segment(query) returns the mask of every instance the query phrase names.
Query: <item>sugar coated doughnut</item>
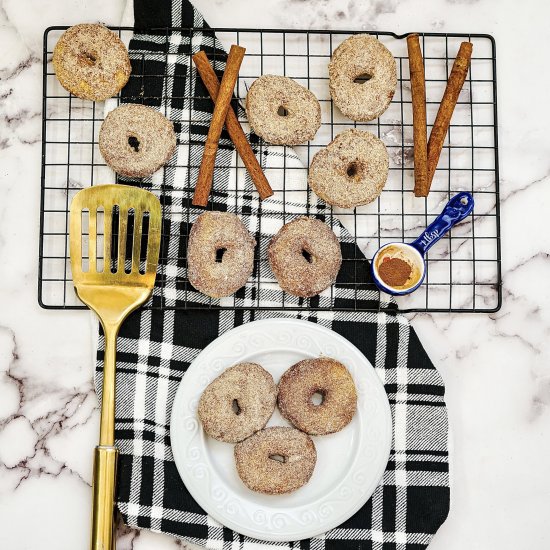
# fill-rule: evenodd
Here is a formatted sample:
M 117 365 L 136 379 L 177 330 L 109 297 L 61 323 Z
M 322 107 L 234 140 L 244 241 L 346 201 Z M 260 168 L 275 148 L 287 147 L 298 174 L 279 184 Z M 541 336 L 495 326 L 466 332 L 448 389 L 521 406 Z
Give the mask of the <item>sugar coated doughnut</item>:
M 313 93 L 293 80 L 284 76 L 264 75 L 254 81 L 248 92 L 246 100 L 246 109 L 248 120 L 254 132 L 268 143 L 282 145 L 297 145 L 313 139 L 321 123 L 321 111 L 319 102 Z
M 131 67 L 127 49 L 117 35 L 103 25 L 95 24 L 81 24 L 71 27 L 63 33 L 54 48 L 52 61 L 55 74 L 64 88 L 79 98 L 97 101 L 102 101 L 115 95 L 124 87 L 128 80 L 131 72 Z
M 253 491 L 274 495 L 287 493 L 297 490 L 308 482 L 314 470 L 317 455 L 314 443 L 309 436 L 293 428 L 287 427 L 271 427 L 260 431 L 235 446 L 234 453 L 238 475 L 246 486 Z
M 335 282 L 342 260 L 341 249 L 337 238 L 333 231 L 323 222 L 314 218 L 300 217 L 284 225 L 272 239 L 268 248 L 268 256 L 271 268 L 282 289 L 293 295 L 301 297 L 309 297 L 317 295 Z
M 274 411 L 276 403 L 276 387 L 271 375 L 259 365 L 254 363 L 240 363 L 228 369 L 210 383 L 201 395 L 198 407 L 198 416 L 206 433 L 215 439 L 226 442 L 235 443 L 243 440 L 264 427 Z
M 345 208 L 350 208 L 370 203 L 379 196 L 387 180 L 389 171 L 389 156 L 383 142 L 371 133 L 355 129 L 351 129 L 342 132 L 326 147 L 316 153 L 311 163 L 308 176 L 308 183 L 312 190 L 322 199 L 329 204 Z
M 367 34 L 361 34 L 352 36 L 339 45 L 333 53 L 329 66 L 329 89 L 334 103 L 346 117 L 358 121 L 370 121 L 380 116 L 388 107 L 394 95 L 397 83 L 397 72 L 395 59 L 391 53 L 379 40 Z
M 190 232 L 187 251 L 188 269 L 188 278 L 191 284 L 199 291 L 213 298 L 218 298 L 231 295 L 244 285 L 254 269 L 254 250 L 256 242 L 239 218 L 234 214 L 223 212 L 205 212 L 198 217 Z
M 311 435 L 324 435 L 340 431 L 351 421 L 356 411 L 357 403 L 357 394 L 353 379 L 349 372 L 343 364 L 331 358 L 322 357 L 317 359 L 311 359 L 300 361 L 288 369 L 281 378 L 278 387 L 278 406 L 281 414 L 297 428 Z M 320 394 L 321 400 L 320 404 L 315 404 L 312 399 L 315 394 Z
M 108 113 L 100 129 L 99 138 L 99 148 L 107 164 L 116 172 L 127 177 L 145 177 L 151 175 L 168 161 L 174 153 L 176 146 L 176 138 L 172 122 L 154 108 L 138 104 L 123 104 Z

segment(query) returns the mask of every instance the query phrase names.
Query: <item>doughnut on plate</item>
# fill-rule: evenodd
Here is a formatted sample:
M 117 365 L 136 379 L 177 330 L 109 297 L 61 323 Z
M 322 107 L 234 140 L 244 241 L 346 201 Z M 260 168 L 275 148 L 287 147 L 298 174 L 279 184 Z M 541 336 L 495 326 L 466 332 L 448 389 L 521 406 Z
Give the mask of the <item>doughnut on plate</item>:
M 358 511 L 371 496 L 381 479 L 389 458 L 392 436 L 392 422 L 389 404 L 382 384 L 370 362 L 354 345 L 338 334 L 320 325 L 297 319 L 265 319 L 240 326 L 222 335 L 203 350 L 191 364 L 180 384 L 173 404 L 170 429 L 172 448 L 178 471 L 187 489 L 202 508 L 218 522 L 246 536 L 269 541 L 300 540 L 318 535 L 341 524 Z M 299 361 L 321 357 L 331 357 L 344 364 L 353 378 L 357 391 L 357 411 L 350 423 L 338 433 L 312 437 L 317 451 L 317 459 L 313 473 L 306 485 L 288 494 L 270 495 L 252 491 L 239 479 L 234 458 L 234 445 L 215 440 L 204 432 L 197 415 L 200 396 L 209 383 L 231 366 L 241 362 L 258 363 L 272 375 L 276 383 L 288 368 Z M 267 426 L 290 426 L 276 410 Z

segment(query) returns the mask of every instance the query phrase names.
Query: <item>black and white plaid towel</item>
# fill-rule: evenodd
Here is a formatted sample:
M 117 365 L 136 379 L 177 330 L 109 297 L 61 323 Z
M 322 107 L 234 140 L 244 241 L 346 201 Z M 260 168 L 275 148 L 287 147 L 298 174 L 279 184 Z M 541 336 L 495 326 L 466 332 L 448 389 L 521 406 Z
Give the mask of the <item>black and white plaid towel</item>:
M 221 526 L 204 512 L 190 496 L 178 475 L 171 451 L 169 425 L 172 404 L 179 382 L 193 358 L 220 334 L 251 320 L 287 315 L 318 323 L 343 335 L 367 355 L 384 384 L 392 410 L 394 430 L 391 456 L 382 481 L 367 504 L 344 524 L 314 539 L 291 543 L 263 543 L 260 548 L 419 550 L 425 548 L 449 512 L 448 429 L 443 383 L 405 317 L 392 313 L 319 312 L 314 313 L 232 310 L 147 309 L 136 312 L 124 323 L 118 340 L 117 365 L 116 440 L 120 452 L 118 475 L 118 507 L 127 525 L 171 534 L 211 549 L 252 550 L 260 547 L 257 542 Z M 152 304 L 175 307 L 183 302 L 208 303 L 207 299 L 185 283 L 185 246 L 190 227 L 201 211 L 189 206 L 212 110 L 212 102 L 190 62 L 190 54 L 203 48 L 210 59 L 216 58 L 215 70 L 220 74 L 224 70 L 225 52 L 202 18 L 187 0 L 134 0 L 135 28 L 166 27 L 194 27 L 196 32 L 135 32 L 129 46 L 133 72 L 122 101 L 144 102 L 158 108 L 172 120 L 179 135 L 178 152 L 158 182 L 156 174 L 147 183 L 154 189 L 164 188 L 163 253 Z M 283 223 L 283 203 L 286 221 L 305 213 L 308 188 L 302 170 L 290 170 L 301 165 L 294 152 L 278 147 L 266 147 L 252 134 L 250 140 L 274 189 L 281 189 L 282 166 L 295 189 L 303 189 L 284 202 L 282 192 L 261 203 L 244 169 L 235 169 L 235 150 L 224 132 L 216 161 L 227 169 L 216 169 L 212 207 L 238 214 L 259 243 L 258 254 L 265 259 L 267 244 Z M 349 282 L 356 279 L 354 262 L 345 262 L 334 288 L 311 300 L 312 306 L 333 304 L 337 308 L 351 307 L 356 296 L 363 306 L 376 304 L 378 294 L 369 283 L 356 290 Z M 259 296 L 255 285 L 248 285 L 225 303 L 240 306 L 280 306 L 283 296 L 266 263 L 259 262 L 263 281 Z M 363 257 L 350 235 L 311 194 L 309 214 L 329 223 L 340 240 L 344 257 Z M 100 336 L 96 383 L 100 391 L 104 339 Z M 301 304 L 300 299 L 285 295 L 285 303 Z M 366 268 L 363 280 L 370 280 Z

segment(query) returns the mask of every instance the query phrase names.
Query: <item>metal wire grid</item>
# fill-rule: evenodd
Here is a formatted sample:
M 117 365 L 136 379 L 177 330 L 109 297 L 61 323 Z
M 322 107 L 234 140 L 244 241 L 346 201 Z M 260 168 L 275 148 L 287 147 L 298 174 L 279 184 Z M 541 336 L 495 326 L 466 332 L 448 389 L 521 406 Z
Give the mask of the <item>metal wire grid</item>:
M 374 133 L 384 141 L 390 155 L 390 174 L 383 192 L 373 204 L 351 210 L 326 207 L 332 225 L 337 217 L 352 234 L 368 259 L 384 243 L 413 240 L 456 192 L 466 190 L 474 195 L 476 206 L 472 215 L 453 230 L 429 252 L 425 283 L 413 295 L 397 298 L 401 312 L 490 312 L 499 310 L 502 302 L 498 158 L 496 70 L 495 43 L 490 35 L 425 33 L 421 35 L 426 71 L 428 131 L 433 123 L 452 63 L 461 41 L 472 40 L 474 53 L 467 80 L 457 105 L 429 198 L 414 198 L 412 122 L 411 98 L 405 35 L 382 32 L 372 33 L 391 50 L 397 62 L 398 86 L 390 107 L 380 118 L 369 123 L 356 123 L 345 118 L 330 101 L 327 67 L 332 51 L 355 31 L 216 29 L 148 29 L 164 38 L 163 52 L 167 63 L 171 55 L 169 42 L 172 32 L 214 34 L 225 44 L 237 43 L 247 48 L 236 89 L 237 98 L 242 99 L 250 85 L 260 74 L 283 74 L 293 78 L 314 92 L 322 105 L 322 125 L 314 140 L 305 145 L 294 148 L 303 163 L 303 168 L 290 168 L 285 165 L 265 171 L 276 192 L 281 192 L 285 201 L 291 201 L 293 193 L 303 193 L 303 189 L 293 189 L 288 171 L 307 169 L 314 154 L 341 131 L 351 127 L 363 128 Z M 78 99 L 64 90 L 55 77 L 51 63 L 52 48 L 66 27 L 50 27 L 45 31 L 43 57 L 43 128 L 38 298 L 41 307 L 53 309 L 74 309 L 83 307 L 73 293 L 68 252 L 68 209 L 72 198 L 82 187 L 112 181 L 112 172 L 106 167 L 98 148 L 98 133 L 103 117 L 103 105 Z M 164 297 L 164 272 L 158 274 L 161 291 L 148 307 L 192 307 L 185 301 L 183 306 L 173 306 Z M 261 275 L 269 272 L 268 261 L 257 253 L 254 275 L 258 290 L 265 282 Z M 355 256 L 343 261 L 354 261 L 355 285 L 363 284 L 367 261 Z M 282 309 L 332 309 L 306 299 L 301 305 L 283 304 Z M 205 297 L 204 307 L 228 309 L 239 308 L 234 301 L 221 303 Z M 187 170 L 187 181 L 193 186 L 198 170 L 189 160 L 188 165 L 175 167 Z M 135 30 L 129 27 L 112 28 L 124 39 L 129 39 Z M 168 79 L 177 77 L 166 73 L 146 75 L 142 78 Z M 358 311 L 374 309 L 355 299 L 353 309 Z M 250 189 L 240 189 L 237 180 L 234 187 L 238 194 L 250 193 Z M 166 171 L 164 167 L 160 195 L 164 193 Z M 184 187 L 179 192 L 186 197 L 193 188 Z M 144 102 L 159 100 L 159 96 L 140 98 Z M 309 215 L 311 192 L 303 215 Z M 387 307 L 387 300 L 381 300 L 378 310 Z M 288 215 L 284 207 L 280 214 L 285 222 Z M 242 167 L 237 156 L 235 172 Z

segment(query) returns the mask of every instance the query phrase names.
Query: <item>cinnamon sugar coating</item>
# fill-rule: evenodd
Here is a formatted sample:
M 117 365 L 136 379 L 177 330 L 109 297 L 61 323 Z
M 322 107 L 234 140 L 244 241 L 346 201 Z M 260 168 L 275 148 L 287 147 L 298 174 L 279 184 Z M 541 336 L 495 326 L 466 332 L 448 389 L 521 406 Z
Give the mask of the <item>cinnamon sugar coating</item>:
M 234 453 L 238 475 L 246 486 L 253 491 L 274 495 L 287 493 L 297 490 L 308 482 L 313 472 L 315 466 L 317 455 L 314 443 L 309 436 L 293 428 L 287 427 L 270 427 L 260 431 L 235 446 Z
M 191 284 L 202 293 L 214 298 L 229 296 L 244 286 L 254 267 L 254 249 L 257 242 L 250 234 L 243 223 L 235 214 L 214 211 L 201 214 L 194 223 L 190 232 L 187 251 L 188 269 L 188 278 Z M 221 261 L 217 261 L 218 251 L 223 251 Z
M 198 408 L 198 416 L 206 433 L 215 439 L 226 442 L 233 443 L 239 442 L 260 430 L 266 425 L 275 408 L 276 402 L 276 387 L 271 374 L 256 363 L 240 363 L 229 368 L 209 384 L 200 397 Z
M 271 268 L 281 288 L 292 295 L 303 297 L 309 297 L 317 295 L 335 282 L 341 265 L 342 259 L 340 245 L 334 232 L 324 223 L 314 218 L 300 217 L 284 225 L 272 239 L 268 248 L 268 255 Z
M 127 49 L 116 34 L 101 24 L 80 24 L 69 28 L 61 36 L 54 49 L 52 61 L 55 73 L 62 86 L 77 97 L 95 101 L 102 101 L 115 95 L 124 87 L 128 80 L 131 72 L 131 67 Z
M 108 113 L 100 128 L 99 139 L 99 148 L 106 162 L 115 172 L 128 177 L 144 177 L 149 176 L 170 160 L 176 148 L 176 137 L 172 122 L 154 108 L 139 104 L 128 104 L 121 105 Z
M 311 435 L 322 435 L 338 432 L 351 422 L 357 407 L 357 394 L 353 379 L 349 372 L 343 364 L 331 358 L 323 357 L 317 359 L 303 360 L 290 367 L 282 376 L 278 385 L 278 406 L 281 414 L 297 428 Z M 321 394 L 323 401 L 316 406 L 312 401 L 312 396 L 317 393 Z
M 321 110 L 319 102 L 313 93 L 288 77 L 271 75 L 264 75 L 254 81 L 248 92 L 246 100 L 246 109 L 248 120 L 254 132 L 268 143 L 282 145 L 297 145 L 313 139 L 321 123 Z
M 356 121 L 370 121 L 380 116 L 388 107 L 393 97 L 397 84 L 397 71 L 395 59 L 389 50 L 376 38 L 367 34 L 352 35 L 339 45 L 333 53 L 329 66 L 329 89 L 334 103 L 346 117 Z M 360 83 L 354 81 L 358 78 L 366 75 L 371 78 Z
M 389 168 L 389 156 L 383 142 L 371 133 L 355 129 L 351 129 L 342 132 L 326 147 L 316 153 L 311 163 L 308 176 L 308 183 L 312 190 L 322 199 L 329 204 L 345 208 L 352 208 L 372 202 L 380 195 L 388 178 Z

